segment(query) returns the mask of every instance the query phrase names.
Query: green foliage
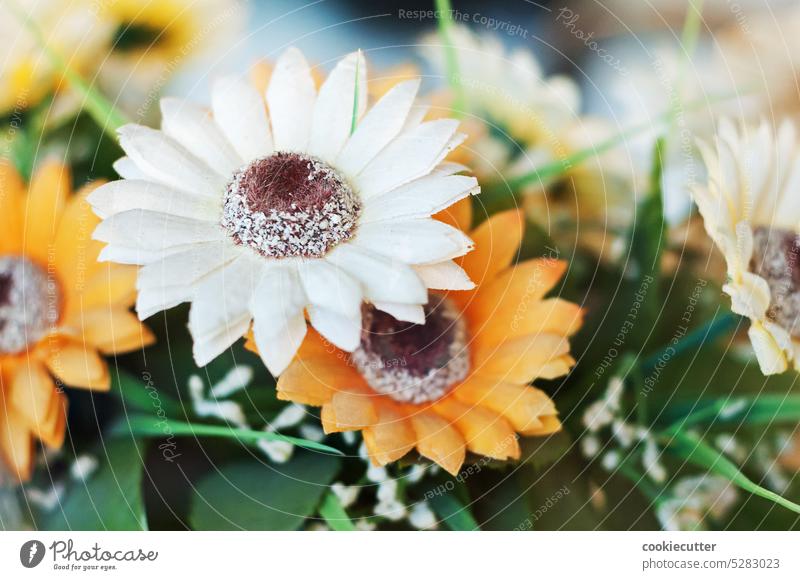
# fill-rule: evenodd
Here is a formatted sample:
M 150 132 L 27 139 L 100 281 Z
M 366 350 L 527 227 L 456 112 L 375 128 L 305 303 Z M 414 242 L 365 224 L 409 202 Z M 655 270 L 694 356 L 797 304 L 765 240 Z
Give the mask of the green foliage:
M 319 515 L 324 519 L 326 524 L 334 531 L 356 531 L 355 526 L 348 515 L 337 496 L 334 493 L 330 492 L 324 496 L 319 508 Z
M 192 498 L 189 518 L 193 528 L 199 530 L 294 530 L 300 528 L 306 519 L 314 514 L 320 501 L 339 470 L 340 460 L 333 456 L 307 452 L 296 453 L 288 463 L 264 465 L 254 458 L 227 465 L 220 466 L 199 481 Z
M 434 512 L 449 529 L 455 531 L 472 531 L 480 529 L 477 523 L 468 508 L 461 503 L 458 498 L 451 493 L 443 493 L 430 499 L 430 504 Z
M 53 530 L 112 530 L 119 531 L 146 530 L 148 526 L 143 502 L 142 483 L 144 461 L 143 446 L 128 436 L 103 441 L 94 451 L 100 462 L 100 468 L 85 481 L 73 481 L 67 490 L 65 498 L 53 513 L 38 523 L 42 529 Z

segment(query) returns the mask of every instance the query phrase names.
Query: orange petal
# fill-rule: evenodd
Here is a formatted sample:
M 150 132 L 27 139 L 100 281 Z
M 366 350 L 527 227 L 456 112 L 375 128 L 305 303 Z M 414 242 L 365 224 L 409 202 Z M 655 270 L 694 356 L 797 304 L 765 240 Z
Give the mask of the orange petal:
M 411 415 L 410 419 L 418 441 L 417 448 L 420 454 L 439 465 L 453 476 L 457 475 L 464 461 L 466 453 L 465 441 L 457 429 L 446 420 L 433 412 L 423 411 Z
M 576 304 L 557 298 L 553 298 L 542 301 L 520 302 L 515 305 L 502 303 L 496 305 L 491 315 L 475 334 L 473 344 L 478 348 L 495 345 L 508 339 L 527 335 L 543 333 L 559 334 L 565 336 L 572 336 L 580 327 L 583 321 L 583 310 Z
M 110 389 L 110 375 L 106 363 L 93 348 L 84 346 L 76 342 L 61 337 L 49 344 L 46 363 L 51 372 L 60 380 L 68 386 L 85 388 L 93 390 L 106 391 Z
M 377 423 L 378 418 L 374 406 L 375 394 L 366 392 L 361 393 L 341 391 L 335 393 L 330 402 L 323 405 L 322 414 L 322 423 L 325 433 L 359 430 Z
M 136 315 L 124 308 L 108 308 L 96 308 L 89 310 L 82 315 L 78 323 L 82 329 L 82 337 L 85 342 L 99 349 L 102 354 L 110 354 L 130 352 L 151 344 L 155 341 L 155 336 L 139 320 Z
M 9 162 L 2 160 L 0 164 L 0 233 L 0 255 L 19 254 L 22 246 L 23 208 L 25 187 L 19 174 Z
M 129 307 L 134 304 L 136 295 L 136 281 L 138 270 L 135 266 L 130 266 L 111 263 L 104 263 L 98 265 L 93 275 L 86 280 L 84 286 L 79 288 L 81 292 L 80 304 L 83 309 L 108 305 Z
M 34 174 L 32 178 L 26 202 L 25 215 L 25 227 L 23 237 L 23 252 L 42 264 L 49 264 L 48 253 L 55 234 L 58 229 L 62 210 L 70 190 L 71 182 L 71 175 L 68 167 L 56 160 L 50 160 L 43 163 Z M 60 263 L 60 259 L 54 263 Z M 90 236 L 91 232 L 86 233 Z
M 9 402 L 5 400 L 4 389 L 0 387 L 0 457 L 5 467 L 0 466 L 0 483 L 3 483 L 3 473 L 6 468 L 15 482 L 23 482 L 29 480 L 33 471 L 34 441 L 24 419 L 13 409 L 9 408 Z
M 496 346 L 476 350 L 473 357 L 475 373 L 482 376 L 491 377 L 505 382 L 516 383 L 527 383 L 536 378 L 547 374 L 548 364 L 552 361 L 569 353 L 569 341 L 565 337 L 553 334 L 538 334 L 511 339 Z
M 336 392 L 349 391 L 351 387 L 363 384 L 363 379 L 348 365 L 342 360 L 335 357 L 296 358 L 277 380 L 278 399 L 288 400 L 303 404 L 321 406 L 330 401 Z
M 472 200 L 470 196 L 455 203 L 434 215 L 433 217 L 466 233 L 470 232 L 473 217 L 472 206 Z
M 511 264 L 517 253 L 524 231 L 524 217 L 522 212 L 518 210 L 510 210 L 493 215 L 474 230 L 470 234 L 475 244 L 475 250 L 465 256 L 460 264 L 473 281 L 479 286 L 491 282 L 500 272 Z
M 526 435 L 535 436 L 542 436 L 551 434 L 560 431 L 563 426 L 557 416 L 553 415 L 541 417 L 542 427 L 538 428 L 534 428 L 525 433 Z
M 363 438 L 370 458 L 375 465 L 382 466 L 401 458 L 414 448 L 416 441 L 415 432 L 405 417 L 397 410 L 393 404 L 380 400 L 375 406 L 378 415 L 376 423 L 363 430 Z
M 543 428 L 543 419 L 556 413 L 555 405 L 547 394 L 535 387 L 499 382 L 476 377 L 458 386 L 452 394 L 458 399 L 470 405 L 480 405 L 504 416 L 518 433 L 527 435 L 536 433 Z
M 551 290 L 564 274 L 567 264 L 563 261 L 545 258 L 526 261 L 504 271 L 493 281 L 480 287 L 467 308 L 467 313 L 473 324 L 479 324 L 499 315 L 513 318 L 522 316 L 526 310 L 536 307 L 545 294 Z
M 498 414 L 480 406 L 467 406 L 451 397 L 446 397 L 435 404 L 433 409 L 449 421 L 455 424 L 466 442 L 467 449 L 475 453 L 499 460 L 516 459 L 520 457 L 520 449 L 517 435 L 506 420 Z
M 104 244 L 92 239 L 93 232 L 100 220 L 93 212 L 86 198 L 91 191 L 99 186 L 101 182 L 94 182 L 84 187 L 67 201 L 54 237 L 54 254 L 51 258 L 56 267 L 60 282 L 64 287 L 69 302 L 76 294 L 82 294 L 86 286 L 100 268 L 108 269 L 109 265 L 97 263 L 97 258 Z
M 17 367 L 12 380 L 8 411 L 23 420 L 28 430 L 41 439 L 49 439 L 54 430 L 54 426 L 57 421 L 57 414 L 53 412 L 53 403 L 58 400 L 57 394 L 53 380 L 43 365 L 36 361 L 30 361 L 26 360 Z

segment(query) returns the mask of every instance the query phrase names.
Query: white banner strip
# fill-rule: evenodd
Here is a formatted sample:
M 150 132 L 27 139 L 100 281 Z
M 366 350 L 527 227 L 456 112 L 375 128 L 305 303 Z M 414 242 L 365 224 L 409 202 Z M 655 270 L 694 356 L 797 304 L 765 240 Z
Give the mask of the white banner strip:
M 210 578 L 218 575 L 223 580 L 238 578 L 318 578 L 326 580 L 359 580 L 363 578 L 433 578 L 436 573 L 443 578 L 574 578 L 583 573 L 586 578 L 719 578 L 800 579 L 800 553 L 797 533 L 767 532 L 662 533 L 658 532 L 499 532 L 470 533 L 436 532 L 228 532 L 4 532 L 0 544 L 0 579 L 91 577 L 123 579 L 162 578 Z

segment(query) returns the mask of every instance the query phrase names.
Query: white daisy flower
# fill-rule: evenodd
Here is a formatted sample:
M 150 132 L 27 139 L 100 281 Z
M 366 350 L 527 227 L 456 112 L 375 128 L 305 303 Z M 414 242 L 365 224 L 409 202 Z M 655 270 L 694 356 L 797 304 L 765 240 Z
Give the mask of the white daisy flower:
M 449 42 L 455 50 L 460 85 L 473 110 L 482 110 L 495 122 L 499 123 L 514 137 L 526 143 L 533 143 L 545 139 L 549 141 L 559 130 L 575 121 L 581 105 L 580 91 L 577 84 L 567 76 L 557 75 L 547 77 L 530 50 L 518 49 L 508 52 L 496 35 L 474 33 L 466 26 L 455 25 L 450 28 Z M 446 51 L 438 35 L 432 34 L 424 38 L 420 54 L 442 76 L 448 74 Z
M 709 174 L 708 182 L 692 189 L 692 195 L 703 217 L 706 230 L 726 259 L 728 280 L 723 289 L 731 298 L 733 311 L 751 320 L 749 335 L 763 374 L 783 373 L 791 363 L 797 369 L 800 344 L 800 327 L 797 323 L 800 312 L 800 263 L 797 258 L 800 247 L 800 197 L 796 194 L 800 183 L 800 149 L 794 125 L 786 120 L 775 133 L 764 121 L 756 130 L 737 130 L 730 121 L 722 120 L 713 147 L 701 143 L 700 148 Z
M 189 102 L 162 99 L 162 130 L 130 124 L 120 129 L 121 144 L 127 155 L 114 165 L 123 180 L 104 185 L 89 200 L 102 220 L 94 237 L 108 244 L 100 259 L 145 266 L 139 272 L 137 310 L 142 319 L 183 302 L 192 302 L 189 322 L 197 364 L 206 365 L 250 329 L 266 366 L 277 376 L 287 367 L 306 334 L 306 316 L 321 335 L 343 350 L 353 351 L 360 343 L 362 301 L 366 301 L 404 321 L 424 321 L 423 305 L 428 301 L 428 289 L 469 289 L 474 285 L 452 259 L 469 252 L 473 243 L 462 232 L 430 217 L 479 189 L 475 178 L 456 174 L 464 168 L 443 160 L 463 139 L 453 119 L 422 122 L 425 110 L 413 105 L 420 82 L 410 80 L 396 85 L 367 112 L 366 65 L 360 51 L 344 57 L 317 91 L 309 66 L 300 51 L 291 47 L 277 60 L 265 96 L 241 78 L 222 78 L 213 88 L 211 113 Z

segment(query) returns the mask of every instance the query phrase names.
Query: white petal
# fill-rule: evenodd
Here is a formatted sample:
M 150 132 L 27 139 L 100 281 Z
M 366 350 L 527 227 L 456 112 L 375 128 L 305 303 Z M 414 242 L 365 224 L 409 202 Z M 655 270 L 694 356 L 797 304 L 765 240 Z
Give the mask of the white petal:
M 349 317 L 318 307 L 310 306 L 307 308 L 310 322 L 319 333 L 333 344 L 344 351 L 351 352 L 359 346 L 361 334 L 361 314 L 360 310 L 355 316 Z
M 224 240 L 225 234 L 217 224 L 146 210 L 132 210 L 113 215 L 101 222 L 94 231 L 93 238 L 113 245 L 157 251 L 176 246 L 202 242 Z
M 449 151 L 448 146 L 455 133 L 459 122 L 449 119 L 442 119 L 421 124 L 415 129 L 401 135 L 385 147 L 352 182 L 363 199 L 374 197 L 430 173 Z
M 256 260 L 242 254 L 239 258 L 206 278 L 198 285 L 193 298 L 189 318 L 189 329 L 193 338 L 195 359 L 198 365 L 203 366 L 227 349 L 247 331 L 251 318 L 249 307 L 254 291 L 262 270 Z
M 138 125 L 126 125 L 119 129 L 120 144 L 130 158 L 135 162 L 136 166 L 152 179 L 195 195 L 220 199 L 226 187 L 226 180 L 212 171 L 200 160 L 171 138 L 159 131 Z
M 108 245 L 102 249 L 98 257 L 98 262 L 113 262 L 121 264 L 138 265 L 145 265 L 162 259 L 166 256 L 176 252 L 183 251 L 190 249 L 193 245 L 185 245 L 157 250 L 147 249 L 122 245 Z
M 417 324 L 425 324 L 425 315 L 423 307 L 419 305 L 402 304 L 387 302 L 374 302 L 373 306 L 378 309 L 389 314 L 397 320 Z
M 468 167 L 462 164 L 454 162 L 444 161 L 437 166 L 432 172 L 432 176 L 433 175 L 447 176 L 469 171 Z
M 305 334 L 305 321 L 303 317 L 303 310 L 307 301 L 297 275 L 290 267 L 280 266 L 272 266 L 265 270 L 252 298 L 250 308 L 254 318 L 254 336 L 261 357 L 273 375 L 279 375 L 291 361 Z
M 420 80 L 410 80 L 398 84 L 385 94 L 369 111 L 358 125 L 354 133 L 347 142 L 336 160 L 336 167 L 346 174 L 352 176 L 357 174 L 393 139 L 399 134 L 403 127 L 420 85 Z
M 217 80 L 212 89 L 212 105 L 215 121 L 221 131 L 241 158 L 246 162 L 271 154 L 273 150 L 273 141 L 264 101 L 255 88 L 245 80 L 237 77 L 229 76 Z
M 429 289 L 451 290 L 469 290 L 474 289 L 475 285 L 463 269 L 452 261 L 448 260 L 434 264 L 417 266 L 413 267 L 418 274 Z
M 99 217 L 104 218 L 130 210 L 143 209 L 205 221 L 218 221 L 220 217 L 219 203 L 211 199 L 198 197 L 162 184 L 134 179 L 125 179 L 104 184 L 93 191 L 87 199 Z
M 423 304 L 427 302 L 427 290 L 419 277 L 409 265 L 393 260 L 370 251 L 358 248 L 351 244 L 341 244 L 329 253 L 325 259 L 344 270 L 359 281 L 362 285 L 365 298 L 374 301 L 383 301 L 414 304 Z
M 314 108 L 308 152 L 332 164 L 350 135 L 354 124 L 354 113 L 357 120 L 361 118 L 367 102 L 366 75 L 366 64 L 361 50 L 348 55 L 338 63 L 321 87 Z
M 243 254 L 243 249 L 225 240 L 220 242 L 193 245 L 190 249 L 169 255 L 158 261 L 147 265 L 139 270 L 137 281 L 137 290 L 167 286 L 191 285 L 199 281 L 209 274 L 232 261 Z
M 147 175 L 139 168 L 138 168 L 133 160 L 126 156 L 119 159 L 113 163 L 113 167 L 119 176 L 125 179 L 132 179 L 147 180 Z
M 275 149 L 282 151 L 305 151 L 310 134 L 313 109 L 316 97 L 316 89 L 307 61 L 298 49 L 291 47 L 278 58 L 267 91 L 267 100 L 274 137 Z
M 184 302 L 190 301 L 194 293 L 194 287 L 186 284 L 178 286 L 166 286 L 141 290 L 137 291 L 136 310 L 140 320 L 144 320 L 157 313 L 174 307 Z
M 473 177 L 456 175 L 452 176 L 446 176 L 428 175 L 377 197 L 367 200 L 361 219 L 361 223 L 368 223 L 403 218 L 408 219 L 429 217 L 471 194 L 477 194 L 480 190 L 477 180 Z
M 203 161 L 218 174 L 227 179 L 243 164 L 243 160 L 233 149 L 225 138 L 208 111 L 197 105 L 188 101 L 174 98 L 163 98 L 160 103 L 162 114 L 162 130 L 187 149 L 191 153 Z
M 421 219 L 401 222 L 377 223 L 360 225 L 356 238 L 351 242 L 361 248 L 371 250 L 385 256 L 393 258 L 409 264 L 427 264 L 451 259 L 465 254 L 472 249 L 472 241 L 461 231 L 448 225 L 433 219 Z
M 271 373 L 277 377 L 282 373 L 293 359 L 307 332 L 307 325 L 303 314 L 299 313 L 291 318 L 288 322 L 272 336 L 263 337 L 259 340 L 257 333 L 256 340 L 261 358 Z
M 351 318 L 360 312 L 362 296 L 359 284 L 343 270 L 324 260 L 311 260 L 298 265 L 298 271 L 309 303 Z

